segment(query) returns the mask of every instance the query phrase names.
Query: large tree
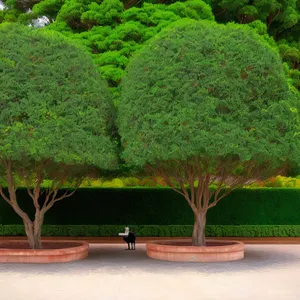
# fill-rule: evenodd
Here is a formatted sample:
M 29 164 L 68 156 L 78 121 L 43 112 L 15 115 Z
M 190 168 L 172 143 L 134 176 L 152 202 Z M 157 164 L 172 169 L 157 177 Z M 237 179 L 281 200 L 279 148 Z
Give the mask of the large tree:
M 123 157 L 129 165 L 133 165 L 151 170 L 161 177 L 177 192 L 183 195 L 194 214 L 194 225 L 192 245 L 205 246 L 205 228 L 207 211 L 234 189 L 252 179 L 268 176 L 286 166 L 291 150 L 293 124 L 289 107 L 285 100 L 289 98 L 290 91 L 278 51 L 252 29 L 239 25 L 221 25 L 206 21 L 183 20 L 174 23 L 151 40 L 147 46 L 134 57 L 128 66 L 128 73 L 121 85 L 121 97 L 118 109 L 118 124 L 124 150 Z
M 41 227 L 45 214 L 56 202 L 72 195 L 80 184 L 85 175 L 99 170 L 108 170 L 116 167 L 117 159 L 115 144 L 112 140 L 111 136 L 114 114 L 114 109 L 110 92 L 106 83 L 100 76 L 89 55 L 56 32 L 31 29 L 22 25 L 12 24 L 1 24 L 0 29 L 0 71 L 1 75 L 0 88 L 0 174 L 1 178 L 0 193 L 2 197 L 15 211 L 23 220 L 27 237 L 31 248 L 41 248 Z M 18 202 L 16 191 L 19 185 L 25 185 L 36 209 L 34 216 L 24 212 Z M 68 184 L 72 189 L 60 193 L 59 188 Z M 3 187 L 7 185 L 7 192 Z

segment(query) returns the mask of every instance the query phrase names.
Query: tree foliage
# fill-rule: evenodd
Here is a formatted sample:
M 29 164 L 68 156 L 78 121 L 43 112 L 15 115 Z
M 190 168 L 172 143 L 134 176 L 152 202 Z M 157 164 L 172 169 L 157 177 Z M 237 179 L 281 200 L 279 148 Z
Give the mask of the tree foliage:
M 126 10 L 121 0 L 106 0 L 93 2 L 89 0 L 66 0 L 63 2 L 56 0 L 44 0 L 33 6 L 32 13 L 22 17 L 20 15 L 13 20 L 22 19 L 25 23 L 30 21 L 30 18 L 36 18 L 43 15 L 56 19 L 46 28 L 57 31 L 84 45 L 91 54 L 100 71 L 113 89 L 117 97 L 118 94 L 115 88 L 119 85 L 121 78 L 125 73 L 125 69 L 129 60 L 135 51 L 139 50 L 150 38 L 154 36 L 169 24 L 181 18 L 204 19 L 212 20 L 214 18 L 212 14 L 210 6 L 200 0 L 191 0 L 182 3 L 180 2 L 169 5 L 149 3 L 144 3 L 139 7 L 128 5 Z
M 0 151 L 2 158 L 21 159 L 23 156 L 37 161 L 50 158 L 57 162 L 61 161 L 70 164 L 88 164 L 108 168 L 113 165 L 115 158 L 109 134 L 109 128 L 112 124 L 113 109 L 111 103 L 111 95 L 105 82 L 101 80 L 88 55 L 84 54 L 81 49 L 69 44 L 57 33 L 26 30 L 24 27 L 5 24 L 1 28 L 1 42 L 0 40 L 2 76 L 0 93 L 2 101 L 0 119 L 1 132 Z M 33 41 L 32 47 L 27 46 Z M 94 155 L 95 151 L 100 155 Z
M 69 13 L 63 14 L 64 5 L 56 21 L 65 22 L 77 33 L 69 35 L 80 43 L 84 43 L 93 56 L 95 61 L 104 77 L 108 80 L 110 87 L 116 87 L 119 85 L 121 78 L 124 74 L 127 63 L 134 52 L 140 49 L 145 43 L 148 40 L 172 22 L 185 17 L 190 17 L 196 19 L 213 19 L 210 7 L 201 0 L 193 0 L 182 3 L 177 3 L 170 5 L 144 3 L 141 8 L 133 7 L 125 11 L 122 4 L 119 0 L 112 1 L 104 1 L 100 4 L 93 2 L 86 7 L 84 12 L 77 10 L 79 20 L 74 27 L 74 18 L 71 18 Z M 84 26 L 90 29 L 89 31 L 77 32 Z M 73 8 L 72 13 L 77 11 Z
M 95 27 L 110 27 L 114 32 L 119 26 L 123 26 L 125 30 L 138 30 L 133 25 L 126 22 L 133 22 L 138 23 L 140 39 L 131 41 L 124 40 L 116 34 L 111 33 L 112 37 L 108 37 L 104 44 L 116 44 L 121 48 L 125 47 L 124 53 L 114 53 L 113 55 L 119 55 L 122 62 L 125 55 L 128 60 L 134 52 L 150 38 L 172 22 L 185 17 L 193 19 L 211 19 L 213 14 L 217 21 L 221 23 L 234 22 L 242 24 L 248 24 L 266 37 L 273 37 L 278 44 L 284 43 L 293 48 L 299 42 L 300 26 L 300 2 L 296 0 L 191 0 L 184 1 L 166 0 L 99 0 L 95 1 L 87 0 L 55 0 L 25 1 L 5 0 L 5 4 L 10 8 L 0 12 L 0 22 L 5 21 L 27 23 L 34 19 L 44 15 L 55 22 L 50 25 L 51 29 L 58 31 L 84 43 L 90 52 L 99 56 L 105 51 L 110 51 L 109 46 L 98 49 L 98 42 L 103 46 L 101 42 L 102 34 L 98 35 L 101 29 L 91 30 Z M 119 84 L 121 77 L 125 74 L 123 66 L 116 61 L 104 64 L 102 59 L 100 68 L 116 96 L 119 95 L 116 88 Z M 282 57 L 289 67 L 288 73 L 294 86 L 299 89 L 300 64 L 290 63 L 290 55 Z M 33 9 L 31 13 L 25 12 L 24 7 Z M 99 57 L 95 57 L 96 64 Z M 281 54 L 286 52 L 281 50 Z
M 255 20 L 260 20 L 267 25 L 269 32 L 275 37 L 285 31 L 293 27 L 299 23 L 299 3 L 295 0 L 219 0 L 213 0 L 208 2 L 210 2 L 219 21 L 235 21 L 243 24 L 251 22 Z
M 288 149 L 286 142 L 279 156 L 278 145 L 287 126 L 284 120 L 269 120 L 268 115 L 273 111 L 282 109 L 280 102 L 288 97 L 289 91 L 285 76 L 278 53 L 250 29 L 233 26 L 222 26 L 211 23 L 197 23 L 185 21 L 159 35 L 140 54 L 133 58 L 128 69 L 129 75 L 124 79 L 122 96 L 120 106 L 120 126 L 123 139 L 126 144 L 124 155 L 131 161 L 139 164 L 152 163 L 156 160 L 183 159 L 196 155 L 203 154 L 214 157 L 218 156 L 237 155 L 243 160 L 251 159 L 256 156 L 267 158 L 274 152 L 274 162 L 284 156 Z M 271 123 L 276 130 L 270 134 Z M 228 142 L 222 146 L 224 135 Z
M 290 49 L 288 54 L 282 47 L 283 43 L 292 48 L 299 48 L 294 44 L 299 42 L 300 28 L 300 1 L 296 0 L 216 0 L 205 0 L 205 2 L 210 3 L 217 21 L 224 23 L 232 21 L 243 24 L 250 24 L 259 21 L 266 25 L 268 34 L 274 38 L 282 48 L 280 52 L 284 61 L 288 62 L 290 69 L 288 72 L 295 87 L 299 88 L 300 66 L 293 57 L 291 60 L 291 52 L 296 49 Z

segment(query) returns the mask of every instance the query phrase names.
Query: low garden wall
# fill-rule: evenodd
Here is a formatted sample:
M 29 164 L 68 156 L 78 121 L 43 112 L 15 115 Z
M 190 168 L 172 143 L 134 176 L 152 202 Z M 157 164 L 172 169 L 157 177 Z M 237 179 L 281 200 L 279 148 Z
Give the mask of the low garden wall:
M 126 188 L 122 189 L 90 188 L 80 189 L 70 198 L 57 203 L 46 215 L 43 235 L 48 236 L 117 236 L 117 233 L 123 231 L 125 225 L 129 225 L 131 230 L 135 231 L 138 236 L 191 236 L 193 220 L 193 215 L 190 208 L 183 197 L 169 189 L 163 188 Z M 278 188 L 265 188 L 263 189 L 243 189 L 235 191 L 208 212 L 207 221 L 207 236 L 300 236 L 300 189 Z M 25 235 L 21 220 L 3 199 L 0 203 L 0 235 Z M 21 207 L 34 213 L 32 202 L 25 189 L 20 189 L 17 194 Z

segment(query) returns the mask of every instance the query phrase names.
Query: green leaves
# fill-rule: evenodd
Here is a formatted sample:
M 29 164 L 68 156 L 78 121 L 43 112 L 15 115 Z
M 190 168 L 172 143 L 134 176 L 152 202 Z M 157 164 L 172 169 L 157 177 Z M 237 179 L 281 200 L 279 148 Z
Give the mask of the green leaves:
M 85 23 L 89 23 L 93 25 L 114 25 L 121 18 L 121 14 L 124 10 L 122 2 L 118 0 L 104 0 L 100 5 L 95 2 L 92 2 L 92 3 L 88 5 L 89 10 L 85 12 L 81 15 L 81 20 Z
M 287 138 L 292 127 L 289 107 L 283 104 L 290 96 L 288 85 L 278 52 L 265 40 L 249 28 L 231 24 L 225 26 L 206 21 L 198 22 L 187 20 L 182 20 L 173 24 L 159 34 L 129 62 L 128 73 L 121 86 L 121 98 L 118 109 L 118 122 L 124 148 L 124 157 L 128 163 L 139 166 L 158 161 L 176 160 L 185 161 L 193 157 L 202 157 L 208 160 L 214 157 L 216 161 L 237 157 L 243 162 L 255 160 L 259 163 L 268 161 L 270 166 L 280 164 L 282 160 L 288 159 L 291 141 Z
M 145 43 L 168 25 L 181 18 L 204 19 L 212 20 L 214 18 L 212 14 L 210 6 L 199 0 L 193 0 L 175 3 L 171 5 L 144 3 L 140 8 L 134 7 L 125 10 L 121 1 L 117 0 L 106 0 L 100 3 L 87 1 L 67 0 L 61 8 L 54 23 L 50 24 L 48 28 L 59 31 L 74 39 L 80 43 L 85 45 L 89 52 L 93 55 L 95 63 L 111 87 L 117 87 L 125 71 L 128 61 L 134 53 L 140 49 Z
M 110 134 L 114 116 L 112 97 L 105 82 L 101 78 L 91 60 L 90 56 L 58 34 L 50 31 L 33 30 L 27 27 L 15 24 L 1 24 L 0 29 L 0 71 L 1 75 L 0 90 L 0 158 L 13 160 L 21 167 L 29 162 L 39 162 L 45 160 L 67 165 L 93 166 L 102 169 L 111 169 L 115 167 L 117 162 L 117 157 L 114 144 L 112 143 Z

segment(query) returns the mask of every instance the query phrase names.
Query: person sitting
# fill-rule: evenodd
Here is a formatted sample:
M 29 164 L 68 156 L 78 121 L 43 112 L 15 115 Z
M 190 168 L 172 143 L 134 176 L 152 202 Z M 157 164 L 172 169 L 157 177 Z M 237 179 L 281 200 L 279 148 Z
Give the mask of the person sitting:
M 119 236 L 123 236 L 123 240 L 128 244 L 128 248 L 125 250 L 135 250 L 135 245 L 136 235 L 132 232 L 129 230 L 129 227 L 125 227 L 125 233 L 119 233 Z

